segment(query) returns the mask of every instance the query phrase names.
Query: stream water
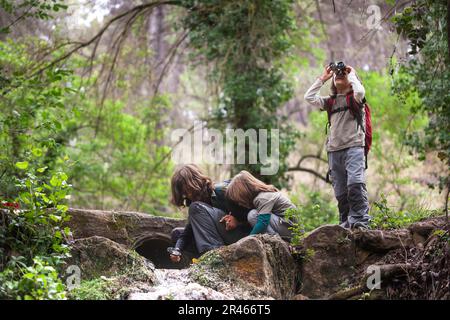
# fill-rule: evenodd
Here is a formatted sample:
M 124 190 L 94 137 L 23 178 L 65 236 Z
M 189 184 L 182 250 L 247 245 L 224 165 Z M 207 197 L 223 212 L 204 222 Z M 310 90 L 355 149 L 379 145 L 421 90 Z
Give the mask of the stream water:
M 157 279 L 157 283 L 147 291 L 143 292 L 135 292 L 130 294 L 128 298 L 130 300 L 184 300 L 182 299 L 191 300 L 228 300 L 233 298 L 225 295 L 210 288 L 204 287 L 199 284 L 194 282 L 190 279 L 188 274 L 189 270 L 187 269 L 155 269 L 155 274 Z

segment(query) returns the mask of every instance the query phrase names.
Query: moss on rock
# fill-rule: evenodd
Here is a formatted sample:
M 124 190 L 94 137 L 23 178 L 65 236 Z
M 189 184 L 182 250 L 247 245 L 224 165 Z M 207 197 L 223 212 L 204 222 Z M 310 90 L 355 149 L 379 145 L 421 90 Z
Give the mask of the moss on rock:
M 80 267 L 82 280 L 88 280 L 98 278 L 102 276 L 109 277 L 124 273 L 124 269 L 134 279 L 151 283 L 155 282 L 155 277 L 150 263 L 144 258 L 133 251 L 113 241 L 103 237 L 96 236 L 77 240 L 72 244 L 71 253 L 72 257 L 67 262 L 68 265 L 76 265 Z
M 295 292 L 296 264 L 289 251 L 286 243 L 277 236 L 265 235 L 245 237 L 234 244 L 211 251 L 202 256 L 198 263 L 190 268 L 190 278 L 200 284 L 221 292 L 241 299 L 256 298 L 264 298 L 287 299 L 293 296 Z

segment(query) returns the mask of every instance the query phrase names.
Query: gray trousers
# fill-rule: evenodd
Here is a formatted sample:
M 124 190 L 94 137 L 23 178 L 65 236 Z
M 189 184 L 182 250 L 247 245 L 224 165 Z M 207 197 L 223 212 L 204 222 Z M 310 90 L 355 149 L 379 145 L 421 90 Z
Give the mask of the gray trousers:
M 334 191 L 338 204 L 340 219 L 340 223 L 346 223 L 351 227 L 357 222 L 362 223 L 367 225 L 370 222 L 368 197 L 365 182 L 365 162 L 364 147 L 352 147 L 342 150 L 328 153 L 328 158 L 330 170 L 330 174 Z
M 271 213 L 271 217 L 269 225 L 267 228 L 266 233 L 271 234 L 279 234 L 282 239 L 289 241 L 292 236 L 292 231 L 288 228 L 293 225 L 281 217 Z M 255 208 L 248 213 L 247 219 L 251 227 L 254 227 L 257 222 L 258 212 Z

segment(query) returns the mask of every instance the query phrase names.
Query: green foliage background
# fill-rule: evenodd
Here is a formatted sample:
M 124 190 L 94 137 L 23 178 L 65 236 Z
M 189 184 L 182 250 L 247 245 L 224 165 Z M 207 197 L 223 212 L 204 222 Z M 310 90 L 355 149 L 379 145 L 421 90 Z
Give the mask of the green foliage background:
M 220 89 L 218 105 L 208 123 L 211 127 L 224 129 L 228 126 L 245 130 L 250 129 L 281 129 L 279 154 L 280 168 L 276 175 L 260 175 L 261 164 L 259 159 L 257 164 L 234 165 L 232 171 L 233 175 L 244 169 L 265 181 L 281 187 L 286 185 L 287 157 L 294 146 L 297 134 L 293 126 L 289 125 L 286 117 L 278 115 L 277 110 L 293 96 L 292 87 L 286 79 L 283 68 L 283 63 L 288 58 L 296 37 L 300 36 L 301 32 L 296 22 L 293 10 L 293 1 L 235 1 L 205 0 L 201 1 L 183 1 L 184 5 L 190 10 L 183 22 L 184 28 L 189 29 L 190 44 L 197 49 L 196 54 L 202 56 L 213 67 L 209 77 L 217 82 Z M 246 142 L 246 159 L 249 159 L 249 143 L 254 143 L 258 141 Z
M 450 53 L 448 40 L 447 27 L 448 22 L 447 1 L 443 0 L 434 1 L 426 0 L 419 0 L 393 18 L 398 33 L 408 39 L 410 46 L 410 60 L 400 66 L 399 74 L 403 75 L 396 80 L 396 93 L 402 97 L 408 97 L 416 94 L 420 99 L 420 103 L 412 110 L 413 114 L 426 114 L 431 118 L 424 131 L 418 131 L 409 133 L 407 143 L 421 153 L 425 159 L 425 152 L 436 151 L 440 159 L 450 168 Z M 441 174 L 439 186 L 441 190 L 449 186 L 449 169 Z
M 68 9 L 63 1 L 32 0 L 12 1 L 0 1 L 0 8 L 10 15 L 29 8 L 10 25 L 0 26 L 0 185 L 0 299 L 66 299 L 63 264 L 69 253 L 67 243 L 72 233 L 63 224 L 70 218 L 67 213 L 69 206 L 88 208 L 143 211 L 155 215 L 173 215 L 174 209 L 168 205 L 173 164 L 170 160 L 171 144 L 166 140 L 173 123 L 174 95 L 159 92 L 136 95 L 136 89 L 152 72 L 150 64 L 132 62 L 145 60 L 155 52 L 127 41 L 117 57 L 105 51 L 89 60 L 90 51 L 86 49 L 66 57 L 66 48 L 35 37 L 7 38 L 18 24 L 31 20 L 51 21 L 59 12 Z M 207 72 L 204 82 L 213 84 L 216 90 L 211 100 L 215 102 L 204 118 L 210 128 L 280 129 L 280 170 L 276 176 L 259 176 L 260 165 L 234 165 L 227 177 L 245 168 L 267 182 L 291 190 L 290 195 L 297 208 L 291 212 L 300 222 L 295 228 L 295 243 L 299 243 L 306 232 L 324 224 L 337 222 L 337 209 L 329 186 L 316 182 L 291 184 L 287 173 L 292 155 L 313 154 L 324 159 L 323 143 L 326 114 L 318 111 L 308 113 L 308 127 L 301 127 L 291 119 L 284 109 L 300 82 L 296 76 L 305 74 L 305 69 L 320 73 L 326 54 L 317 46 L 324 37 L 317 33 L 319 23 L 312 18 L 312 10 L 305 1 L 258 1 L 182 0 L 172 2 L 181 8 L 172 12 L 177 32 L 186 32 L 189 43 L 189 62 L 194 66 L 204 66 Z M 373 190 L 372 226 L 378 228 L 398 228 L 428 216 L 440 215 L 441 211 L 424 209 L 418 202 L 427 192 L 414 173 L 424 166 L 425 158 L 437 155 L 444 167 L 438 184 L 431 182 L 430 186 L 449 190 L 448 170 L 450 155 L 450 78 L 447 36 L 446 1 L 418 0 L 392 18 L 398 33 L 410 42 L 408 61 L 391 60 L 390 70 L 375 72 L 358 71 L 366 90 L 366 96 L 371 106 L 375 136 L 370 158 L 369 190 Z M 130 63 L 116 65 L 112 82 L 100 73 L 116 59 Z M 139 38 L 143 19 L 138 19 L 127 34 Z M 295 15 L 295 4 L 306 14 L 300 19 Z M 321 161 L 316 168 L 325 173 L 327 161 Z M 106 82 L 114 89 L 107 92 L 101 85 Z M 390 203 L 387 198 L 393 194 L 397 203 Z M 84 71 L 91 67 L 88 77 Z

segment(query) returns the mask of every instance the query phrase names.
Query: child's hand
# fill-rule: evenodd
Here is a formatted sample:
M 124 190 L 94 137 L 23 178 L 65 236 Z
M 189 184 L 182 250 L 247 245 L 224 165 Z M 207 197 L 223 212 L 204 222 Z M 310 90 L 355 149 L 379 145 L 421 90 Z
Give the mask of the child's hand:
M 179 263 L 181 260 L 181 256 L 176 255 L 172 255 L 171 253 L 170 257 L 171 261 L 175 263 Z
M 181 261 L 182 253 L 181 255 L 180 249 L 176 248 L 169 247 L 167 250 L 169 253 L 169 257 L 172 262 L 177 263 Z
M 330 67 L 331 66 L 326 66 L 323 74 L 319 77 L 322 82 L 326 82 L 328 80 L 333 76 L 333 72 Z
M 225 222 L 225 227 L 226 231 L 234 230 L 237 227 L 238 223 L 235 217 L 230 214 L 226 214 L 220 221 L 221 222 Z

